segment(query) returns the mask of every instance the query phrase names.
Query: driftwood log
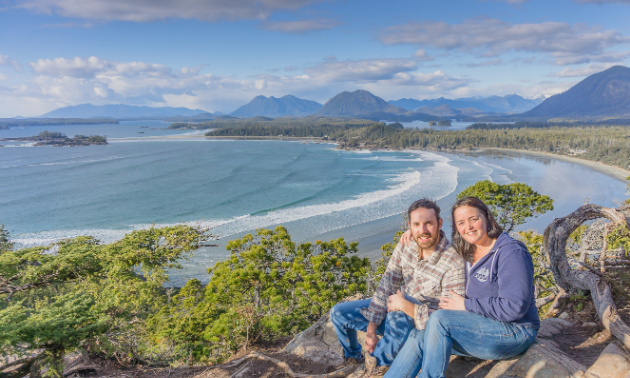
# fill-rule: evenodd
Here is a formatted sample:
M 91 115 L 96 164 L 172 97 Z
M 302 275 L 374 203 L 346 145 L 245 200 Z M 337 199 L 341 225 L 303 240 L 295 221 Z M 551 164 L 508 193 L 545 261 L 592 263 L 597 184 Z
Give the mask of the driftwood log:
M 601 274 L 596 274 L 597 270 L 591 270 L 571 269 L 566 253 L 566 246 L 569 235 L 586 221 L 602 218 L 606 218 L 613 224 L 630 226 L 630 221 L 624 214 L 616 209 L 589 204 L 581 207 L 565 217 L 555 219 L 545 230 L 544 239 L 545 253 L 549 261 L 557 285 L 565 291 L 584 290 L 589 290 L 597 312 L 605 328 L 609 330 L 615 337 L 621 341 L 626 348 L 630 349 L 630 329 L 620 317 L 613 301 L 611 288 Z

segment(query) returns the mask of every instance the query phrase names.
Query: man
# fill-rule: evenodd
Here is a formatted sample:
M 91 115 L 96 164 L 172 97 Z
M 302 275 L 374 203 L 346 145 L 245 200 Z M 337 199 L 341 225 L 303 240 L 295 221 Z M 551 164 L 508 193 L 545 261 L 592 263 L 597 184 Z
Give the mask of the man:
M 331 310 L 331 319 L 342 347 L 346 363 L 365 363 L 352 376 L 356 378 L 382 375 L 393 362 L 406 340 L 410 332 L 414 331 L 414 339 L 420 338 L 431 312 L 436 309 L 440 297 L 450 297 L 451 290 L 461 295 L 465 293 L 464 261 L 455 251 L 441 229 L 443 221 L 440 217 L 440 209 L 436 203 L 427 199 L 422 199 L 413 203 L 408 209 L 409 223 L 413 241 L 404 246 L 400 243 L 394 249 L 386 270 L 372 299 L 348 302 L 335 305 Z M 356 335 L 357 330 L 366 331 L 366 351 L 362 351 Z M 377 335 L 383 336 L 379 342 Z

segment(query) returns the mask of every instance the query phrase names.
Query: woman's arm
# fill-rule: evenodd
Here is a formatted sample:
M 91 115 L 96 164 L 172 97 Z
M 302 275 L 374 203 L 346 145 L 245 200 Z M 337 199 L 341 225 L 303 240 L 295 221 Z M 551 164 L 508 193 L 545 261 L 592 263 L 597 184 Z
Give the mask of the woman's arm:
M 532 259 L 530 254 L 520 246 L 516 245 L 514 249 L 507 251 L 503 251 L 498 258 L 497 279 L 499 288 L 497 297 L 474 299 L 469 298 L 465 299 L 465 306 L 466 310 L 473 312 L 498 321 L 512 322 L 522 318 L 526 315 L 530 307 L 534 289 L 533 280 L 534 269 Z

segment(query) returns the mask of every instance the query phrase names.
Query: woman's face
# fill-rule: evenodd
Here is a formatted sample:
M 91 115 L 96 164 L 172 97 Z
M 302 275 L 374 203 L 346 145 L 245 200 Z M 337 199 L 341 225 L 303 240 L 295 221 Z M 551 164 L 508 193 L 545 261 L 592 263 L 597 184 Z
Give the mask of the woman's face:
M 489 237 L 487 233 L 487 227 L 488 223 L 487 220 L 480 211 L 476 208 L 468 206 L 463 206 L 457 208 L 454 212 L 454 219 L 457 230 L 464 240 L 471 244 L 477 244 Z

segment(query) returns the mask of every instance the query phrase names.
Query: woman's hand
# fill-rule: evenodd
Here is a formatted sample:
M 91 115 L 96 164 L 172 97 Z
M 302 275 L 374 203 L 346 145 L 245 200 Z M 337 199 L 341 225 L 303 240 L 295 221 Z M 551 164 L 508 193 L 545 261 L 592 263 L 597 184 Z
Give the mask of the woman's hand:
M 411 230 L 408 229 L 408 230 L 403 233 L 400 238 L 400 242 L 403 247 L 409 245 L 411 245 L 410 244 L 412 240 L 412 235 Z
M 465 298 L 451 290 L 450 292 L 451 298 L 445 297 L 440 297 L 440 302 L 438 306 L 440 309 L 455 310 L 464 311 L 466 310 L 465 305 Z

